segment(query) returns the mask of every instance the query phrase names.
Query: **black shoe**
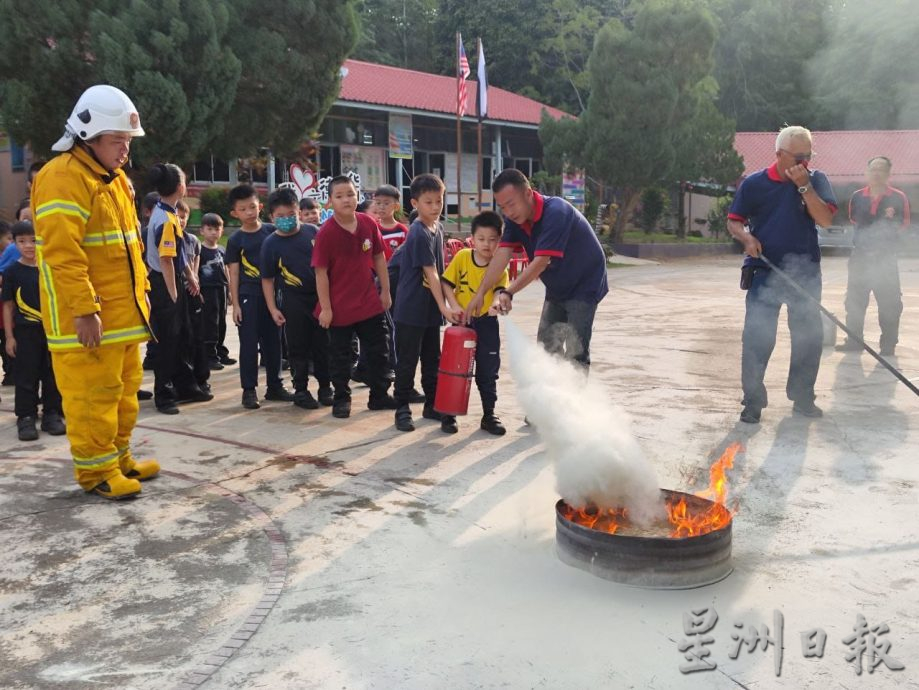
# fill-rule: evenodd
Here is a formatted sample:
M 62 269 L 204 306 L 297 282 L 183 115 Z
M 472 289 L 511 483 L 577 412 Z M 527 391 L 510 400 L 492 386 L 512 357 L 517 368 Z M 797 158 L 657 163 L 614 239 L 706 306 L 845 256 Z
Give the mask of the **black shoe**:
M 759 424 L 761 417 L 761 408 L 751 405 L 747 405 L 743 407 L 740 417 L 740 421 L 750 424 Z
M 303 390 L 294 392 L 294 396 L 293 404 L 304 409 L 318 409 L 319 404 L 308 390 Z
M 854 352 L 863 350 L 862 346 L 853 340 L 846 339 L 840 344 L 835 347 L 835 351 L 846 352 Z
M 458 432 L 458 428 L 455 416 L 449 415 L 442 415 L 441 422 L 441 431 L 450 434 L 454 434 Z
M 39 437 L 38 431 L 36 428 L 36 417 L 29 416 L 25 417 L 17 418 L 17 423 L 18 439 L 21 441 L 36 441 Z
M 205 383 L 198 384 L 202 391 L 209 394 L 212 392 L 211 385 L 209 382 L 205 382 Z
M 793 413 L 812 418 L 818 418 L 823 416 L 823 411 L 811 401 L 803 402 L 796 401 L 793 405 Z
M 415 430 L 410 407 L 407 405 L 403 405 L 398 408 L 395 413 L 395 425 L 398 430 L 404 432 L 410 432 Z
M 485 413 L 481 419 L 480 428 L 491 434 L 499 436 L 506 434 L 506 429 L 501 422 L 499 418 L 492 413 Z
M 351 399 L 346 399 L 333 402 L 332 411 L 333 417 L 340 418 L 346 418 L 350 417 L 351 409 Z
M 278 386 L 273 386 L 268 388 L 264 397 L 264 399 L 270 401 L 293 402 L 295 398 L 293 394 L 282 385 Z
M 432 420 L 436 421 L 440 421 L 443 419 L 443 415 L 435 410 L 431 404 L 425 404 L 423 408 L 422 414 L 423 418 Z
M 66 426 L 62 417 L 59 413 L 43 413 L 40 430 L 54 436 L 66 435 Z
M 415 404 L 423 404 L 426 400 L 426 396 L 422 393 L 413 388 L 408 398 L 409 402 Z
M 881 356 L 890 357 L 895 356 L 895 346 L 882 346 L 879 352 Z
M 226 366 L 230 366 L 236 364 L 238 360 L 228 357 L 230 356 L 221 356 L 219 359 L 220 364 Z
M 175 415 L 181 413 L 175 403 L 169 402 L 164 404 L 156 406 L 157 411 L 163 414 L 170 415 Z
M 395 371 L 392 369 L 388 369 L 385 373 L 384 377 L 387 381 L 392 382 L 395 380 Z
M 226 367 L 219 360 L 213 359 L 208 361 L 208 366 L 211 371 L 217 371 L 222 370 Z
M 358 383 L 367 384 L 365 377 L 365 371 L 356 367 L 352 370 L 351 377 L 350 375 L 351 380 Z
M 329 407 L 333 405 L 334 397 L 333 389 L 329 386 L 320 386 L 318 393 L 318 401 L 322 406 Z
M 137 399 L 140 401 L 147 401 L 153 399 L 153 392 L 141 389 L 137 393 Z
M 392 396 L 387 394 L 379 397 L 371 397 L 367 405 L 368 409 L 373 410 L 394 410 L 398 408 L 398 404 Z
M 196 388 L 177 395 L 177 404 L 208 402 L 214 398 L 213 394 L 200 388 Z
M 259 409 L 260 407 L 256 391 L 253 389 L 244 389 L 242 395 L 242 404 L 245 409 Z

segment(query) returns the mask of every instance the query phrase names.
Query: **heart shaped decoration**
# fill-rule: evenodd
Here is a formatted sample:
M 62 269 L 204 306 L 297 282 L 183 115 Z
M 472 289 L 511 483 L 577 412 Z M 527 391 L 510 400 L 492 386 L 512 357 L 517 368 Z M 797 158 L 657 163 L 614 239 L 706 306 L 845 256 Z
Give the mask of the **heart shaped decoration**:
M 291 164 L 289 171 L 291 180 L 297 189 L 301 198 L 306 194 L 307 190 L 311 189 L 315 184 L 315 177 L 311 171 L 303 168 L 298 164 Z

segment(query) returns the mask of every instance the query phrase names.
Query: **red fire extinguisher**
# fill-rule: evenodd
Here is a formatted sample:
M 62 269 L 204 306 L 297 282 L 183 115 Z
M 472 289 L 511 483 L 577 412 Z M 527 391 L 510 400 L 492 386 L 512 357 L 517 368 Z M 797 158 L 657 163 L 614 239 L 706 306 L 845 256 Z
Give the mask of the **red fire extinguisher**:
M 473 376 L 477 335 L 473 329 L 461 326 L 449 326 L 444 332 L 434 407 L 437 412 L 450 415 L 463 415 L 467 414 Z

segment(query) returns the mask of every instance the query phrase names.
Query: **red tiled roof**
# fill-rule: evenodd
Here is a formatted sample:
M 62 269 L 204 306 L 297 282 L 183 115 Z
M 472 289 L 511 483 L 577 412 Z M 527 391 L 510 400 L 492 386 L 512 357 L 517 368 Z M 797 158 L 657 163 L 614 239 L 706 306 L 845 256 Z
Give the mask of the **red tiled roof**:
M 342 101 L 389 106 L 455 115 L 457 88 L 456 78 L 348 59 L 344 63 L 345 73 L 339 98 Z M 546 109 L 553 118 L 572 117 L 561 110 L 547 106 L 534 100 L 490 85 L 488 91 L 488 120 L 539 125 L 542 110 Z M 477 81 L 467 80 L 467 116 L 475 117 L 477 94 Z
M 812 166 L 822 171 L 834 182 L 839 184 L 858 183 L 864 180 L 867 161 L 873 156 L 884 155 L 893 161 L 891 180 L 892 185 L 919 184 L 919 130 L 865 130 L 861 131 L 813 131 L 813 150 L 816 154 Z M 735 139 L 735 148 L 744 160 L 745 176 L 769 166 L 775 159 L 775 132 L 737 132 Z

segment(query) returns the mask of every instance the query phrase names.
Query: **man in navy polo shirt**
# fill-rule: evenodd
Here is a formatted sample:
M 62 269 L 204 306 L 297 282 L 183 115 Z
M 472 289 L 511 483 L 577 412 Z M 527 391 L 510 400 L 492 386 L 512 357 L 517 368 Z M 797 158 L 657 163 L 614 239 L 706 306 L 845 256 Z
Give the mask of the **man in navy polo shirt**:
M 827 177 L 821 172 L 807 169 L 813 153 L 811 133 L 803 127 L 793 126 L 782 129 L 776 140 L 776 161 L 768 168 L 749 176 L 739 187 L 728 216 L 728 229 L 732 236 L 743 244 L 746 254 L 742 275 L 742 287 L 747 289 L 742 358 L 743 409 L 740 418 L 745 423 L 758 423 L 768 399 L 764 381 L 765 370 L 775 345 L 778 318 L 782 303 L 787 306 L 791 346 L 791 361 L 786 389 L 795 413 L 818 418 L 823 412 L 815 404 L 814 386 L 819 368 L 822 345 L 822 323 L 817 305 L 821 297 L 822 281 L 816 225 L 829 226 L 837 209 L 834 193 Z M 761 259 L 761 254 L 786 272 L 815 299 L 807 299 L 770 270 Z
M 505 217 L 505 229 L 500 243 L 476 294 L 465 310 L 466 317 L 480 313 L 484 296 L 503 274 L 516 248 L 523 247 L 530 263 L 507 288 L 495 296 L 494 305 L 500 313 L 509 313 L 513 296 L 539 277 L 545 285 L 545 300 L 536 338 L 548 352 L 559 354 L 588 368 L 590 363 L 589 348 L 597 305 L 608 292 L 606 257 L 598 239 L 587 219 L 563 198 L 543 196 L 533 190 L 523 173 L 515 169 L 506 169 L 497 176 L 492 185 L 495 200 Z
M 855 226 L 854 247 L 850 257 L 846 298 L 846 320 L 848 329 L 861 338 L 870 295 L 873 291 L 877 303 L 879 324 L 881 328 L 880 349 L 882 355 L 893 356 L 898 339 L 899 323 L 903 308 L 897 256 L 899 233 L 910 225 L 910 205 L 905 193 L 888 185 L 892 164 L 889 158 L 877 156 L 868 161 L 867 177 L 869 185 L 853 193 L 849 203 L 849 220 Z M 861 344 L 848 339 L 836 349 L 844 351 L 862 351 Z

